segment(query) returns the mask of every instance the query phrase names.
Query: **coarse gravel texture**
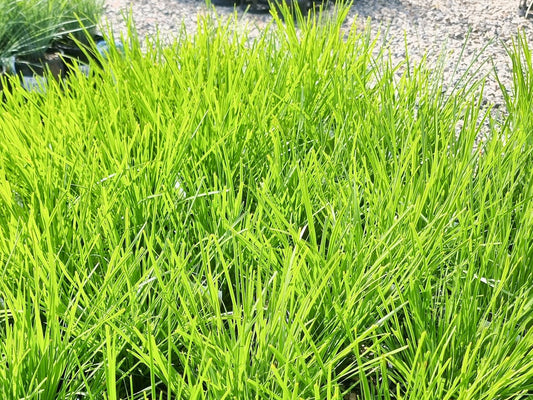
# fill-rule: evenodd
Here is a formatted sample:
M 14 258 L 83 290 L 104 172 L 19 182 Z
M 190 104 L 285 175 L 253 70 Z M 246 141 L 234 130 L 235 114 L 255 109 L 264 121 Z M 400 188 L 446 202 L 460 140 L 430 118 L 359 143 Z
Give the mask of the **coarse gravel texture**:
M 446 57 L 445 76 L 452 87 L 466 70 L 471 70 L 475 78 L 487 76 L 484 92 L 484 103 L 493 105 L 494 109 L 504 109 L 504 101 L 493 71 L 496 70 L 501 81 L 510 89 L 511 65 L 506 50 L 519 30 L 523 30 L 529 43 L 533 43 L 533 19 L 527 19 L 519 14 L 519 0 L 355 0 L 345 24 L 348 28 L 354 21 L 361 29 L 369 20 L 372 33 L 377 34 L 381 29 L 380 43 L 386 46 L 395 64 L 405 59 L 406 43 L 410 59 L 416 62 L 426 53 L 430 67 L 444 51 Z M 163 41 L 171 41 L 184 25 L 188 33 L 195 33 L 198 15 L 214 12 L 201 0 L 107 0 L 105 6 L 105 18 L 117 33 L 125 30 L 124 16 L 130 13 L 140 36 L 152 35 L 158 30 Z M 270 14 L 250 14 L 238 9 L 239 25 L 250 30 L 252 39 L 272 20 Z M 216 7 L 216 13 L 224 19 L 233 15 L 235 10 L 231 7 Z M 482 57 L 476 57 L 484 47 Z

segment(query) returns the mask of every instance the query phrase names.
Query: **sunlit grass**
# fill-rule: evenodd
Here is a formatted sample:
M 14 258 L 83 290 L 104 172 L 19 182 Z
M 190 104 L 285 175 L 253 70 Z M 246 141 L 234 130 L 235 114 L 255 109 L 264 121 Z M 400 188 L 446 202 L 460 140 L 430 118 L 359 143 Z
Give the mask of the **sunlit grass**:
M 341 34 L 341 21 L 348 10 L 341 8 L 337 19 L 328 23 L 300 20 L 298 32 L 289 17 L 249 46 L 246 37 L 234 35 L 231 23 L 216 28 L 206 19 L 195 36 L 183 35 L 172 47 L 148 46 L 146 55 L 135 38 L 125 46 L 124 56 L 112 51 L 102 70 L 95 65 L 89 78 L 80 73 L 63 86 L 52 81 L 45 95 L 14 88 L 0 108 L 0 397 L 7 399 L 223 399 L 341 399 L 349 394 L 366 399 L 517 399 L 533 394 L 532 277 L 533 230 L 531 133 L 524 124 L 531 110 L 519 93 L 530 90 L 532 66 L 515 63 L 517 92 L 509 95 L 509 121 L 490 124 L 491 133 L 480 149 L 475 146 L 479 131 L 481 92 L 461 90 L 444 96 L 438 73 L 414 64 L 397 80 L 395 66 L 373 53 L 374 43 L 369 31 Z M 522 40 L 514 51 L 529 51 Z

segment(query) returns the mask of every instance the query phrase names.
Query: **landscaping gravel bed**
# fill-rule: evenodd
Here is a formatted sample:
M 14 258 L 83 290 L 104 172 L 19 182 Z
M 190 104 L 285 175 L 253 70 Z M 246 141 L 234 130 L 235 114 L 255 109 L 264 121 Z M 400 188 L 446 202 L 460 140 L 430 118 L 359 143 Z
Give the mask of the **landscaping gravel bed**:
M 533 44 L 533 21 L 519 15 L 519 0 L 355 0 L 346 23 L 347 27 L 355 20 L 361 28 L 369 18 L 373 33 L 386 29 L 388 33 L 386 43 L 394 62 L 400 62 L 405 56 L 405 42 L 412 60 L 419 60 L 427 51 L 429 64 L 435 62 L 443 50 L 447 55 L 446 73 L 450 84 L 455 83 L 472 62 L 472 71 L 479 70 L 476 77 L 488 74 L 484 99 L 498 109 L 504 104 L 497 82 L 492 73 L 494 67 L 505 85 L 510 86 L 511 70 L 505 46 L 511 46 L 511 39 L 522 28 L 529 41 Z M 191 34 L 196 28 L 198 14 L 211 12 L 202 0 L 107 0 L 105 16 L 118 33 L 125 28 L 123 17 L 131 11 L 136 28 L 141 36 L 150 35 L 159 29 L 162 40 L 170 40 L 177 35 L 182 24 Z M 239 19 L 243 26 L 248 25 L 254 36 L 270 22 L 270 14 L 247 14 L 239 10 Z M 225 7 L 216 7 L 217 13 L 224 18 L 233 14 L 234 9 Z M 486 46 L 483 56 L 476 61 L 476 55 Z M 460 59 L 456 74 L 451 73 Z M 464 55 L 460 56 L 464 45 Z

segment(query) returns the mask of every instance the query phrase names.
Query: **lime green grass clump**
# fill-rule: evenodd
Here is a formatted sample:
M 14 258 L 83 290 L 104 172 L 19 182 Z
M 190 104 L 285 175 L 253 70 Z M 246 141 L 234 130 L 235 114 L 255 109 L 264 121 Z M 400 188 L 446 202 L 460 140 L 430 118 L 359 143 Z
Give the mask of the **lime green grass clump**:
M 400 71 L 375 53 L 370 33 L 341 30 L 344 8 L 335 21 L 300 21 L 300 32 L 288 19 L 250 45 L 229 26 L 216 27 L 205 19 L 197 36 L 184 35 L 169 49 L 153 43 L 145 55 L 134 37 L 122 56 L 113 50 L 101 70 L 95 65 L 89 79 L 81 74 L 62 86 L 52 81 L 45 95 L 14 88 L 0 108 L 0 397 L 6 399 L 344 399 L 521 399 L 533 394 L 532 278 L 533 228 L 531 132 L 521 122 L 531 111 L 519 99 L 522 90 L 531 90 L 532 67 L 518 63 L 515 72 L 522 89 L 508 94 L 510 117 L 501 124 L 480 113 L 481 94 L 460 88 L 445 98 L 440 81 L 421 64 Z M 486 141 L 475 146 L 484 117 L 490 130 Z M 528 47 L 520 40 L 516 50 Z

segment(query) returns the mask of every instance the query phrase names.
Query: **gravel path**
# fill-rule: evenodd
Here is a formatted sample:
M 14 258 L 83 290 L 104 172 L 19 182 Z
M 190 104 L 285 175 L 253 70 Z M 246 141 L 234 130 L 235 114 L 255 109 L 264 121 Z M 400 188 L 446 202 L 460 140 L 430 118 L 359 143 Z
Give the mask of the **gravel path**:
M 466 48 L 459 66 L 459 72 L 464 71 L 471 62 L 475 60 L 473 71 L 479 67 L 478 76 L 488 74 L 485 92 L 485 100 L 498 108 L 502 107 L 503 101 L 498 85 L 491 73 L 493 64 L 475 61 L 476 54 L 485 46 L 484 59 L 490 58 L 505 85 L 510 86 L 511 69 L 505 46 L 511 45 L 511 39 L 519 29 L 523 29 L 529 41 L 533 45 L 533 21 L 520 16 L 518 10 L 519 0 L 355 0 L 346 23 L 348 27 L 356 18 L 358 25 L 363 26 L 366 20 L 371 19 L 371 29 L 375 34 L 380 29 L 388 29 L 388 40 L 386 44 L 395 63 L 405 58 L 405 40 L 407 42 L 410 59 L 419 60 L 427 51 L 429 63 L 434 62 L 443 49 L 447 55 L 447 65 L 446 70 L 453 84 L 452 71 L 459 58 L 462 47 Z M 124 30 L 123 16 L 131 10 L 134 22 L 141 36 L 153 34 L 158 27 L 162 38 L 169 40 L 178 33 L 179 27 L 184 24 L 188 32 L 194 32 L 196 28 L 197 14 L 210 12 L 202 0 L 106 0 L 106 18 L 116 30 Z M 258 15 L 246 14 L 239 10 L 239 20 L 252 28 L 252 36 L 257 34 L 272 18 L 267 14 Z M 225 18 L 233 14 L 233 8 L 218 7 L 217 12 Z

